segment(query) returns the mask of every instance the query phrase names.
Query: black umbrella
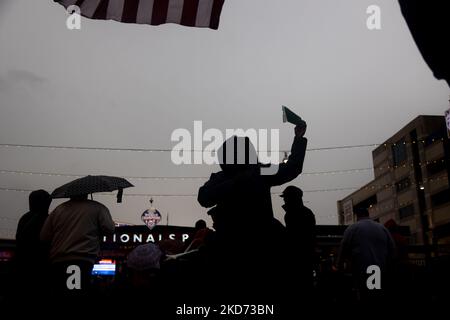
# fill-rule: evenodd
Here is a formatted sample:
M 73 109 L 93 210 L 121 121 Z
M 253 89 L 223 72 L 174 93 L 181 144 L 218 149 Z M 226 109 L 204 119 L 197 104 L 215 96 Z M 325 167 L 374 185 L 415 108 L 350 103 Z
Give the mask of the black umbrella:
M 122 199 L 123 190 L 124 188 L 133 187 L 133 185 L 124 178 L 109 176 L 92 176 L 90 175 L 85 177 L 77 179 L 66 184 L 56 189 L 52 193 L 52 198 L 71 198 L 71 197 L 89 194 L 101 192 L 111 192 L 117 190 L 119 190 L 117 197 L 117 201 L 120 203 Z

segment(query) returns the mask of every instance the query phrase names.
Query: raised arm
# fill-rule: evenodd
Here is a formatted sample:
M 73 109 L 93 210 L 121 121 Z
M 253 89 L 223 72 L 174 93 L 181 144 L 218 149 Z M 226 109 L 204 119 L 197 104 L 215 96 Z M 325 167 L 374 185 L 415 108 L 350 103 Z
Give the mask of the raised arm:
M 278 170 L 273 174 L 264 175 L 265 180 L 267 181 L 269 185 L 274 186 L 281 185 L 290 181 L 291 181 L 301 174 L 303 167 L 306 152 L 307 144 L 307 139 L 303 137 L 307 128 L 298 127 L 298 125 L 295 129 L 295 137 L 291 148 L 291 152 L 288 158 L 286 163 L 280 163 L 278 166 Z

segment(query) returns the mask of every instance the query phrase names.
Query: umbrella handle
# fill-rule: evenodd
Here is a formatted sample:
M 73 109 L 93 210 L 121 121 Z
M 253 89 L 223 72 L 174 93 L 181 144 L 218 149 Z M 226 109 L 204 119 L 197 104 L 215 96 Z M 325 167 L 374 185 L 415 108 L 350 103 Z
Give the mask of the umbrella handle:
M 121 187 L 118 191 L 117 198 L 117 203 L 122 203 L 123 190 Z

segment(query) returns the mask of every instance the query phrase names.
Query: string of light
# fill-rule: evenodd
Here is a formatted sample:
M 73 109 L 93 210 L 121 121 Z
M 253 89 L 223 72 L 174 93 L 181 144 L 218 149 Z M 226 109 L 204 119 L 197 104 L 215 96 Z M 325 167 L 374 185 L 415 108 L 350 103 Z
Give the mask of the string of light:
M 412 181 L 408 183 L 402 183 L 381 184 L 377 184 L 369 185 L 358 189 L 363 190 L 378 190 L 392 188 L 402 187 L 415 186 L 424 187 L 424 184 L 430 184 L 438 182 L 448 179 L 448 175 L 441 175 L 443 176 L 438 176 L 433 178 L 423 179 L 421 183 L 417 183 Z
M 84 176 L 84 175 L 77 174 L 62 173 L 42 172 L 30 171 L 10 170 L 0 170 L 0 174 L 12 174 L 19 175 L 40 176 L 63 177 L 79 178 Z M 123 178 L 134 180 L 194 180 L 198 179 L 201 180 L 208 179 L 208 176 L 144 176 L 123 176 Z M 370 171 L 374 170 L 371 168 L 358 168 L 354 169 L 348 169 L 328 171 L 305 172 L 301 175 L 331 175 L 357 173 Z
M 403 187 L 401 186 L 405 185 L 401 183 L 392 183 L 388 184 L 371 184 L 361 188 L 355 187 L 331 188 L 327 189 L 323 189 L 303 190 L 304 193 L 331 192 L 341 191 L 360 190 L 372 190 L 377 191 L 382 189 Z M 140 196 L 149 197 L 153 196 L 166 197 L 193 197 L 198 195 L 196 194 L 154 194 L 128 193 L 124 193 L 124 196 Z M 424 184 L 428 184 L 438 182 L 444 179 L 448 179 L 447 175 L 443 175 L 437 177 L 425 179 L 419 184 L 415 182 L 408 182 L 405 187 L 420 185 L 418 186 L 423 187 Z M 4 187 L 0 187 L 0 191 L 21 192 L 31 192 L 34 191 L 30 189 L 14 188 Z M 110 193 L 98 193 L 98 195 L 113 195 Z M 281 192 L 272 192 L 272 194 L 281 194 Z
M 384 212 L 389 210 L 393 210 L 393 209 L 397 210 L 407 206 L 415 203 L 417 201 L 413 200 L 415 201 L 411 201 L 399 203 L 396 205 L 394 204 L 381 206 L 377 205 L 373 205 L 369 207 L 369 210 L 373 212 Z
M 425 167 L 431 164 L 445 163 L 446 159 L 439 159 L 416 164 L 412 163 L 406 163 L 399 165 L 390 165 L 371 168 L 355 168 L 338 170 L 305 172 L 301 174 L 314 176 L 319 175 L 331 175 L 346 174 L 367 172 L 374 170 L 378 170 L 382 171 L 387 169 L 392 170 L 400 168 L 413 167 Z M 15 174 L 19 175 L 42 176 L 66 177 L 79 178 L 85 176 L 80 174 L 60 173 L 16 170 L 8 170 L 0 169 L 0 174 Z M 208 176 L 124 176 L 122 178 L 140 180 L 183 180 L 208 179 Z
M 396 169 L 400 168 L 413 167 L 418 167 L 422 168 L 427 166 L 431 164 L 444 163 L 449 159 L 442 158 L 441 159 L 425 161 L 426 162 L 419 162 L 416 166 L 413 162 L 407 163 L 407 162 L 397 165 L 390 165 L 384 166 L 374 167 L 374 170 Z
M 396 188 L 402 184 L 392 183 L 390 184 L 372 184 L 361 188 L 355 187 L 347 187 L 337 188 L 321 189 L 303 190 L 304 194 L 305 193 L 332 192 L 358 190 L 369 190 L 378 191 L 384 189 L 392 188 Z M 197 194 L 166 194 L 144 193 L 124 193 L 123 196 L 136 197 L 197 197 Z M 439 182 L 444 179 L 448 179 L 447 175 L 444 175 L 433 178 L 425 179 L 419 184 L 415 182 L 410 182 L 407 186 L 422 186 L 425 184 L 427 184 Z M 0 191 L 21 192 L 32 192 L 33 190 L 29 189 L 0 187 Z M 97 193 L 97 195 L 108 196 L 114 196 L 114 194 L 108 193 Z M 271 194 L 276 195 L 282 194 L 280 192 L 271 192 Z
M 169 152 L 194 152 L 209 153 L 215 151 L 207 150 L 185 149 L 155 148 L 129 148 L 107 147 L 97 147 L 75 146 L 67 146 L 45 145 L 23 144 L 15 144 L 1 143 L 0 147 L 11 148 L 35 148 L 39 149 L 62 150 L 81 150 L 90 151 L 125 152 L 162 152 L 160 153 Z M 330 150 L 349 149 L 358 148 L 377 147 L 381 144 L 362 144 L 358 145 L 354 145 L 332 146 L 312 148 L 308 148 L 307 151 L 325 151 Z M 267 150 L 258 150 L 258 152 L 277 152 L 281 153 L 290 152 L 290 150 L 281 150 L 275 151 Z
M 134 197 L 197 197 L 199 194 L 167 194 L 145 193 L 124 193 L 123 196 Z M 354 190 L 358 188 L 354 187 L 347 187 L 345 188 L 339 188 L 323 189 L 307 190 L 303 190 L 304 193 L 331 192 L 344 191 Z M 20 188 L 12 188 L 0 187 L 0 191 L 11 192 L 18 192 L 29 193 L 35 190 Z M 116 196 L 112 193 L 96 193 L 96 195 L 107 196 Z M 282 192 L 273 192 L 270 194 L 276 195 L 280 195 Z
M 418 201 L 416 200 L 410 200 L 412 201 L 401 202 L 397 204 L 383 205 L 373 204 L 375 205 L 370 205 L 368 209 L 372 212 L 383 212 L 394 209 L 396 210 L 401 209 L 410 205 L 412 205 Z
M 400 187 L 403 187 L 405 191 L 406 189 L 412 186 L 417 186 L 420 188 L 425 188 L 426 183 L 427 185 L 432 184 L 440 182 L 443 180 L 448 180 L 448 179 L 447 175 L 444 175 L 436 177 L 433 178 L 425 179 L 420 183 L 412 182 L 404 183 L 380 184 L 367 185 L 367 186 L 357 189 L 360 190 L 366 190 L 364 191 L 370 190 L 375 192 L 376 191 L 377 192 L 381 190 L 393 188 L 396 189 Z
M 182 149 L 158 148 L 135 148 L 103 147 L 70 146 L 45 145 L 25 144 L 19 144 L 1 143 L 0 147 L 11 148 L 30 148 L 51 149 L 56 150 L 60 149 L 67 150 L 79 150 L 102 151 L 110 151 L 141 152 L 170 152 L 174 151 L 195 152 L 211 152 L 210 150 Z M 409 145 L 419 143 L 425 144 L 426 143 L 433 143 L 437 141 L 445 141 L 444 137 L 439 138 L 434 138 L 429 141 L 423 140 L 418 140 L 390 143 L 374 144 L 376 143 L 366 144 L 349 145 L 320 147 L 312 148 L 308 148 L 307 151 L 321 151 L 334 150 L 358 148 L 363 148 L 385 146 Z M 288 152 L 291 150 L 280 150 L 275 152 Z M 269 150 L 259 150 L 259 152 L 272 152 Z

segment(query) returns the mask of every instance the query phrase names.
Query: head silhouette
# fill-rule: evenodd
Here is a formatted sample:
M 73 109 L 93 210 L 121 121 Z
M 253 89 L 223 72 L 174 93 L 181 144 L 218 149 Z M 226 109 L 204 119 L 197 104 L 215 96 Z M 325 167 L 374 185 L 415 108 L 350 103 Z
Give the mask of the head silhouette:
M 285 204 L 289 205 L 293 204 L 294 205 L 299 204 L 303 204 L 303 191 L 299 188 L 295 186 L 288 186 L 288 188 L 287 186 L 281 195 L 280 195 L 284 200 Z
M 29 196 L 29 210 L 33 212 L 48 212 L 51 202 L 51 197 L 49 193 L 47 191 L 43 190 L 37 190 L 32 192 L 31 192 Z
M 199 230 L 207 228 L 207 226 L 206 222 L 202 219 L 198 220 L 195 224 L 195 230 Z
M 218 159 L 222 170 L 227 174 L 234 174 L 254 168 L 258 168 L 258 160 L 256 151 L 253 145 L 248 137 L 243 137 L 233 136 L 226 140 L 218 150 Z
M 354 212 L 358 220 L 361 219 L 368 218 L 369 216 L 369 212 L 367 208 L 362 207 L 358 207 L 354 209 Z

